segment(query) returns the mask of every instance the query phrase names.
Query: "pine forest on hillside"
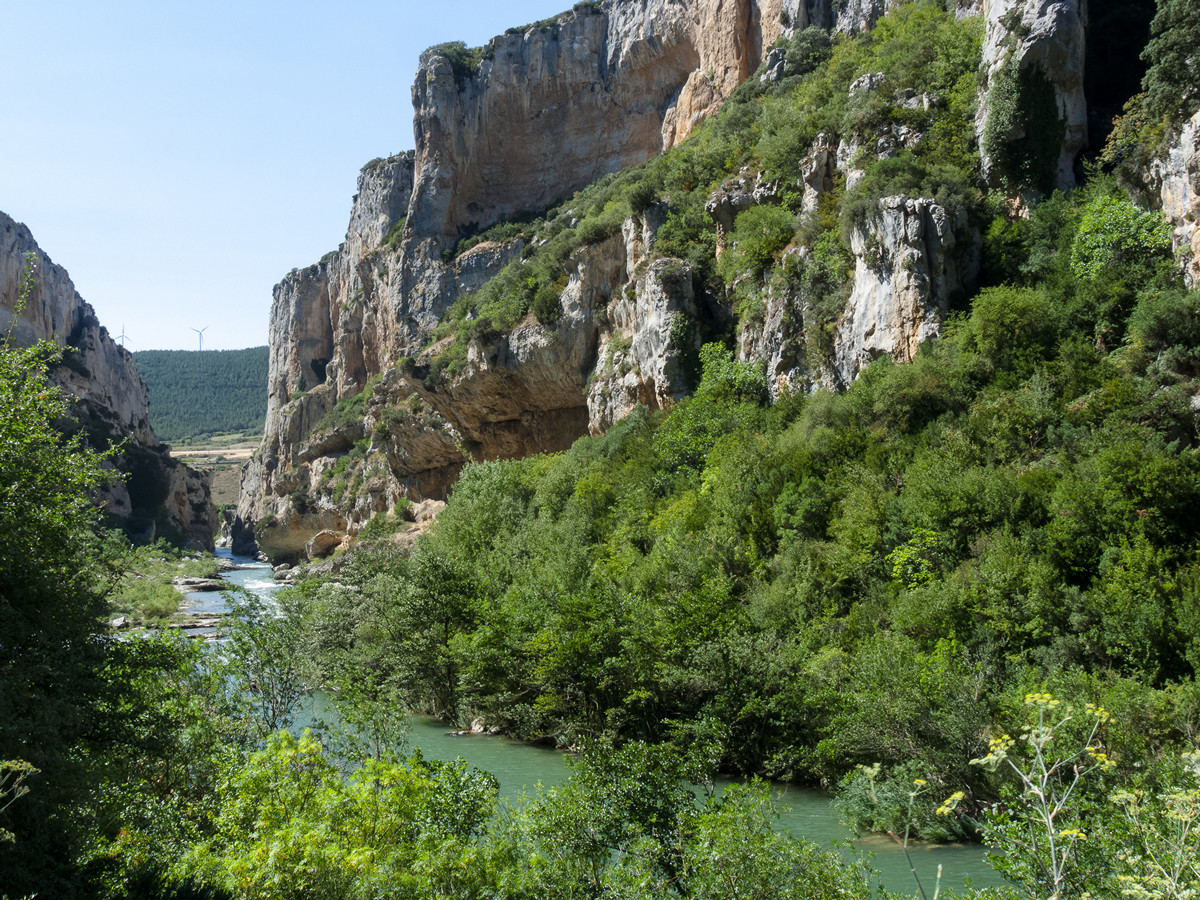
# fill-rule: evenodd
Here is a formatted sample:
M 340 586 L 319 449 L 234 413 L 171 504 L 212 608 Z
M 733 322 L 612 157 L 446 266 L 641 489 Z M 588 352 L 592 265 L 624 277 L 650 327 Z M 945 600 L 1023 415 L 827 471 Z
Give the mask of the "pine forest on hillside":
M 242 434 L 248 437 L 261 436 L 266 411 L 268 348 L 263 346 L 238 350 L 185 351 L 179 350 L 148 350 L 133 352 L 137 367 L 149 390 L 151 423 L 159 438 L 169 443 L 198 442 L 213 435 Z

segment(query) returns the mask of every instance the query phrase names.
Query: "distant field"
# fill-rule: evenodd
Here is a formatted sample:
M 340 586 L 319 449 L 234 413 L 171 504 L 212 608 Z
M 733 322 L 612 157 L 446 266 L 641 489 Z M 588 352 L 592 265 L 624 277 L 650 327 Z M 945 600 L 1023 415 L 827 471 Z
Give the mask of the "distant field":
M 268 348 L 264 346 L 239 350 L 191 351 L 148 350 L 133 352 L 136 365 L 149 390 L 151 424 L 160 439 L 171 444 L 206 445 L 222 440 L 228 444 L 231 435 L 240 440 L 256 442 L 262 432 L 266 409 L 268 361 Z
M 240 469 L 258 446 L 258 439 L 246 440 L 245 435 L 213 435 L 208 441 L 172 447 L 171 455 L 198 469 L 211 470 L 213 474 L 212 489 L 212 501 L 219 507 L 237 504 L 240 488 Z

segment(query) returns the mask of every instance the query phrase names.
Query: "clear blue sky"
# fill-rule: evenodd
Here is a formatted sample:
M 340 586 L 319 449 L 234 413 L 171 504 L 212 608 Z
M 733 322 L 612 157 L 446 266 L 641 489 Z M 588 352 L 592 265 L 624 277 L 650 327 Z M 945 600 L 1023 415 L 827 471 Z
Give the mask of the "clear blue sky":
M 128 333 L 130 349 L 195 349 L 195 328 L 206 326 L 204 348 L 227 349 L 266 344 L 272 286 L 290 269 L 310 264 L 342 242 L 358 171 L 367 160 L 412 148 L 411 84 L 421 50 L 452 39 L 478 45 L 508 28 L 548 17 L 570 7 L 573 0 L 428 0 L 343 0 L 339 2 L 233 2 L 0 0 L 4 96 L 0 103 L 0 209 L 29 226 L 42 249 L 69 271 L 77 288 L 113 334 Z

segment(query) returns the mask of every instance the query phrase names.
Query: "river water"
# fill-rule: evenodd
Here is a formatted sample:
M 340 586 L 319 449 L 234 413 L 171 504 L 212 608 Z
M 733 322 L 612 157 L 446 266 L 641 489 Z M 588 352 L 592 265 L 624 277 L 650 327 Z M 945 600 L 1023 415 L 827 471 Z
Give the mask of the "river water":
M 431 718 L 412 716 L 408 726 L 409 748 L 419 748 L 426 759 L 451 760 L 461 757 L 470 765 L 490 772 L 499 780 L 501 797 L 510 801 L 533 792 L 539 784 L 548 787 L 563 783 L 570 773 L 564 752 L 534 746 L 497 735 L 455 735 L 446 724 Z M 783 811 L 778 826 L 796 836 L 827 847 L 837 841 L 844 856 L 867 856 L 871 866 L 879 871 L 882 883 L 892 891 L 916 895 L 916 886 L 901 846 L 889 837 L 873 835 L 857 839 L 840 821 L 827 794 L 776 782 L 771 787 Z M 932 895 L 939 865 L 943 868 L 943 887 L 961 888 L 966 878 L 976 887 L 998 886 L 1005 883 L 986 861 L 987 849 L 976 845 L 936 845 L 916 843 L 909 846 L 909 854 L 927 893 Z M 268 565 L 246 557 L 234 557 L 225 549 L 216 552 L 242 567 L 222 575 L 223 579 L 265 597 L 277 589 Z M 194 612 L 226 612 L 228 608 L 222 593 L 190 594 L 185 601 Z M 718 792 L 731 782 L 726 778 L 717 785 Z

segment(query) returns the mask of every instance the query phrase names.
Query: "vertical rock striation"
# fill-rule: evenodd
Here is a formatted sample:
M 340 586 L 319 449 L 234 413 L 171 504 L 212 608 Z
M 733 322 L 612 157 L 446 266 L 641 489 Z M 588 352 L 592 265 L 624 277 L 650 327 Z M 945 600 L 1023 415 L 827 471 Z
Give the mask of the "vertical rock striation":
M 1172 141 L 1165 155 L 1151 166 L 1150 183 L 1163 212 L 1172 224 L 1174 244 L 1183 264 L 1185 278 L 1190 288 L 1200 287 L 1200 110 L 1180 127 L 1177 138 Z
M 985 173 L 995 180 L 1001 157 L 1014 148 L 1021 149 L 1044 142 L 1048 153 L 1058 157 L 1047 161 L 1054 184 L 1036 186 L 1043 190 L 1051 186 L 1065 191 L 1075 186 L 1074 161 L 1087 144 L 1087 109 L 1083 90 L 1087 12 L 1086 0 L 984 0 L 986 27 L 983 61 L 984 82 L 976 120 Z M 1058 122 L 1045 121 L 1028 107 L 1038 101 L 1028 83 L 1021 80 L 1040 76 L 1046 79 L 1052 89 L 1052 116 L 1057 114 Z M 1040 133 L 1054 128 L 1058 134 L 1048 135 Z
M 830 375 L 834 388 L 846 388 L 872 359 L 886 354 L 903 363 L 913 360 L 920 344 L 937 334 L 953 294 L 972 282 L 979 270 L 979 234 L 969 226 L 965 209 L 947 210 L 931 198 L 883 197 L 876 215 L 853 229 L 850 239 L 855 261 L 852 292 L 835 334 L 835 358 Z

